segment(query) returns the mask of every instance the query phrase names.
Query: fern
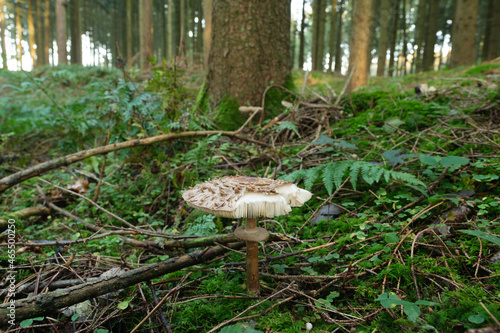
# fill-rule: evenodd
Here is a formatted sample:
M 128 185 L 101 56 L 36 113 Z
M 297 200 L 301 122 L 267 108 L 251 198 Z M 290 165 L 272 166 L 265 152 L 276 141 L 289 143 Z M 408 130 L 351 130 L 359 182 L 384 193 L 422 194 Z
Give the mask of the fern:
M 363 161 L 346 160 L 342 161 L 330 162 L 308 169 L 298 170 L 284 177 L 285 180 L 296 182 L 304 179 L 304 185 L 307 190 L 311 190 L 313 186 L 320 178 L 330 195 L 333 193 L 334 187 L 339 188 L 347 174 L 351 177 L 350 181 L 354 189 L 356 190 L 360 177 L 369 185 L 379 182 L 383 177 L 386 182 L 393 180 L 404 182 L 410 185 L 426 187 L 424 183 L 411 174 L 407 173 L 394 171 L 385 169 L 381 166 Z

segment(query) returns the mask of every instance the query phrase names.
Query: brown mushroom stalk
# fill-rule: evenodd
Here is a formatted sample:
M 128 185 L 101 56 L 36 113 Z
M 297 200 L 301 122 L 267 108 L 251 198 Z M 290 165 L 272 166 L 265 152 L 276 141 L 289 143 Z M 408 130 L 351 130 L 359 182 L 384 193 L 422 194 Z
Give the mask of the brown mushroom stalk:
M 286 181 L 252 177 L 236 177 L 228 176 L 217 178 L 197 185 L 184 192 L 183 199 L 191 206 L 207 213 L 230 218 L 246 218 L 246 225 L 235 230 L 234 234 L 237 238 L 246 241 L 247 253 L 247 290 L 253 294 L 259 294 L 260 290 L 258 268 L 258 243 L 269 239 L 269 232 L 262 228 L 257 226 L 257 218 L 262 216 L 270 218 L 288 214 L 291 210 L 291 206 L 302 206 L 313 195 L 309 192 L 299 188 L 295 185 Z

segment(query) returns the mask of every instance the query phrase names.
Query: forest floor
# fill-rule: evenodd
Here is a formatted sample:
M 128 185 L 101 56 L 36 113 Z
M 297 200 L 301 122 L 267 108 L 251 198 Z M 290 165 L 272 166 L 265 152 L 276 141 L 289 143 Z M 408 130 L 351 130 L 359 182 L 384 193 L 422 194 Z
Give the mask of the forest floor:
M 320 332 L 499 332 L 500 321 L 500 63 L 491 63 L 473 67 L 392 78 L 372 78 L 369 87 L 339 98 L 346 79 L 322 73 L 293 72 L 295 92 L 276 87 L 268 92 L 263 122 L 257 114 L 250 122 L 221 120 L 220 114 L 236 110 L 210 110 L 201 100 L 202 75 L 159 66 L 148 81 L 140 81 L 136 72 L 124 73 L 114 69 L 71 67 L 44 68 L 31 73 L 0 71 L 0 238 L 0 293 L 6 301 L 0 307 L 0 327 L 10 332 Z M 242 221 L 206 215 L 187 206 L 181 196 L 184 190 L 200 182 L 230 174 L 287 179 L 314 193 L 312 199 L 286 216 L 259 221 L 271 234 L 270 240 L 259 244 L 261 296 L 247 294 L 244 245 L 231 234 Z M 5 315 L 14 299 L 16 324 L 10 328 Z

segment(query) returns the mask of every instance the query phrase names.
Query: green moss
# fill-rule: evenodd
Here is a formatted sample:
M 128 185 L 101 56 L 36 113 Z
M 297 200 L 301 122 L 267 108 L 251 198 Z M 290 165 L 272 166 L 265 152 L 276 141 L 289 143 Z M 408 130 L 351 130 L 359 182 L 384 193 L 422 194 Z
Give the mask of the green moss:
M 226 95 L 222 100 L 220 104 L 216 107 L 214 115 L 214 119 L 217 125 L 223 130 L 236 130 L 243 125 L 246 119 L 239 110 L 239 104 L 237 100 Z
M 277 86 L 269 89 L 266 94 L 265 99 L 265 118 L 271 118 L 284 112 L 285 108 L 281 103 L 284 99 L 290 102 L 294 102 L 296 98 L 294 94 L 290 92 L 296 89 L 295 84 L 291 75 L 289 75 L 285 80 L 283 87 L 286 89 Z
M 469 75 L 473 75 L 482 74 L 482 72 L 486 70 L 490 70 L 498 68 L 500 68 L 500 64 L 496 63 L 491 63 L 489 64 L 485 64 L 479 65 L 465 72 L 465 74 Z

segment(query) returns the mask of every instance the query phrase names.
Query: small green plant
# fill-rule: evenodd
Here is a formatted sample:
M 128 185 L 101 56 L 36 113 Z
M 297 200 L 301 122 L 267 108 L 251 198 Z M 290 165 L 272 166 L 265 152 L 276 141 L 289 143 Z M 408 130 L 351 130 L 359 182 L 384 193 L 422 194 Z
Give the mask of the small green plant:
M 398 306 L 403 306 L 403 311 L 411 322 L 415 323 L 421 314 L 420 305 L 425 306 L 434 306 L 439 304 L 434 302 L 423 300 L 419 300 L 413 303 L 408 301 L 402 300 L 393 292 L 384 292 L 375 300 L 380 302 L 382 306 L 389 309 Z

